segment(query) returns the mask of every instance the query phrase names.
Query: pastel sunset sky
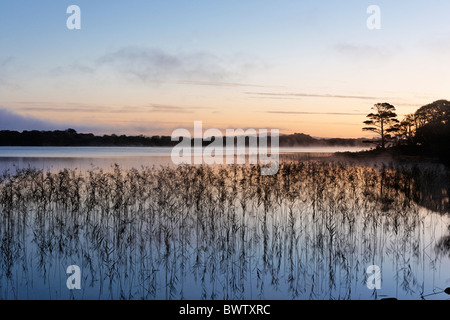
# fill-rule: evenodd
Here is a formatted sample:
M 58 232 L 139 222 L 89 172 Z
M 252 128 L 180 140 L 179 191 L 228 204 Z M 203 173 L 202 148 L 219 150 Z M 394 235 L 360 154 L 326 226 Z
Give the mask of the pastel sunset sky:
M 400 117 L 436 100 L 450 98 L 450 2 L 446 0 L 397 1 L 203 0 L 133 0 L 129 1 L 103 0 L 1 0 L 0 5 L 0 130 L 63 129 L 70 127 L 82 132 L 155 135 L 160 134 L 170 135 L 175 128 L 192 128 L 194 121 L 201 120 L 206 128 L 277 128 L 282 133 L 302 132 L 319 137 L 362 137 L 371 135 L 361 130 L 365 116 L 376 102 L 389 102 L 395 106 Z M 67 7 L 74 4 L 81 8 L 81 30 L 70 30 L 66 27 Z M 368 30 L 366 23 L 368 6 L 376 4 L 381 8 L 381 30 Z

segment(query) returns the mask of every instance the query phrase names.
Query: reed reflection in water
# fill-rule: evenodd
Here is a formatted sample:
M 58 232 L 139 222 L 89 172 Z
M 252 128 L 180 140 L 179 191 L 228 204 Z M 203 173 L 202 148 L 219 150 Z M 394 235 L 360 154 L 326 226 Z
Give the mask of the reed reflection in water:
M 416 299 L 438 288 L 444 288 L 450 284 L 450 221 L 448 213 L 448 175 L 435 168 L 397 167 L 373 167 L 332 162 L 294 161 L 281 163 L 279 175 L 261 176 L 259 166 L 188 166 L 130 169 L 114 166 L 112 170 L 94 169 L 83 171 L 65 169 L 55 172 L 23 168 L 12 174 L 4 173 L 0 179 L 0 298 L 9 299 L 378 299 L 384 295 L 404 299 Z M 82 271 L 82 289 L 71 291 L 66 287 L 68 265 L 79 265 Z M 366 268 L 371 265 L 379 265 L 382 271 L 382 290 L 368 290 Z M 434 186 L 423 191 L 422 186 Z M 437 295 L 429 298 L 447 298 Z

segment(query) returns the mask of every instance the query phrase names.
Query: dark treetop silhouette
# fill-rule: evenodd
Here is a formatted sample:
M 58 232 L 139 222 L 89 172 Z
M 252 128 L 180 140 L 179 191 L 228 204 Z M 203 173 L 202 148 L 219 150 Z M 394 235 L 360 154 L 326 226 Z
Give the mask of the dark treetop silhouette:
M 379 134 L 381 139 L 378 141 L 373 141 L 383 149 L 385 149 L 387 141 L 390 137 L 389 133 L 393 125 L 398 123 L 399 121 L 396 119 L 397 115 L 395 112 L 395 107 L 388 103 L 377 103 L 372 109 L 376 112 L 366 115 L 370 119 L 364 122 L 367 126 L 362 129 L 365 131 L 371 131 Z
M 390 151 L 395 152 L 401 155 L 414 156 L 429 157 L 437 159 L 446 164 L 450 164 L 450 150 L 449 146 L 450 136 L 450 102 L 446 100 L 438 100 L 420 108 L 414 113 L 406 115 L 402 121 L 396 120 L 395 107 L 387 103 L 376 104 L 374 108 L 377 112 L 371 113 L 366 117 L 371 118 L 363 123 L 369 126 L 362 129 L 365 131 L 371 131 L 381 135 L 377 141 L 368 141 L 377 143 L 378 148 L 383 150 L 390 146 Z

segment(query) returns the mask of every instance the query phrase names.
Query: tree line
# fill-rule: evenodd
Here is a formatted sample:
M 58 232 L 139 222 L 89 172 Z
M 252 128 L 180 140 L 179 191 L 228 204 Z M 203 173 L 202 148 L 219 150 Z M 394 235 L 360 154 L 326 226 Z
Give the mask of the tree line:
M 100 146 L 144 146 L 148 147 L 165 146 L 174 146 L 178 142 L 172 142 L 170 136 L 157 136 L 147 137 L 143 135 L 134 136 L 120 135 L 113 134 L 109 135 L 97 136 L 91 133 L 79 133 L 75 130 L 70 128 L 66 130 L 44 131 L 33 130 L 20 132 L 16 131 L 0 131 L 0 146 L 56 146 L 60 147 L 65 146 L 85 146 L 89 147 Z
M 450 159 L 449 141 L 450 143 L 450 102 L 446 100 L 437 100 L 420 108 L 415 112 L 407 115 L 401 120 L 397 119 L 396 108 L 392 105 L 388 103 L 378 103 L 372 108 L 373 112 L 367 115 L 368 120 L 364 121 L 363 131 L 369 131 L 377 134 L 379 138 L 367 142 L 375 144 L 377 149 L 382 149 L 393 148 L 408 154 L 425 155 L 433 157 L 437 157 L 448 162 Z
M 113 146 L 163 147 L 172 147 L 178 144 L 179 140 L 173 142 L 170 136 L 155 136 L 149 137 L 142 135 L 135 136 L 119 135 L 114 134 L 110 135 L 97 136 L 91 133 L 78 133 L 73 129 L 66 130 L 46 131 L 37 131 L 37 130 L 18 132 L 19 131 L 0 131 L 0 146 L 86 146 L 90 147 Z M 344 139 L 340 138 L 324 139 L 315 138 L 303 133 L 297 133 L 288 135 L 280 135 L 279 140 L 280 146 L 285 147 L 308 146 L 321 146 L 325 147 L 336 146 L 363 146 L 364 139 Z M 204 147 L 212 142 L 207 141 L 203 141 Z M 195 142 L 192 138 L 192 146 Z M 248 137 L 246 141 L 248 144 Z

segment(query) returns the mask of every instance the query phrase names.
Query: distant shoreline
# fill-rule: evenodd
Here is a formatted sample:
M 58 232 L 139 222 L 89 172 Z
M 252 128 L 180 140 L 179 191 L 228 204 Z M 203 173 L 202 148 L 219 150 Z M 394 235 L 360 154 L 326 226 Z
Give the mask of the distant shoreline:
M 179 140 L 173 142 L 170 136 L 154 136 L 148 137 L 143 135 L 135 136 L 120 135 L 120 136 L 114 134 L 110 135 L 97 136 L 91 133 L 78 133 L 73 129 L 68 129 L 63 131 L 36 131 L 38 130 L 20 132 L 16 131 L 0 131 L 0 146 L 7 147 L 172 147 L 178 144 Z M 327 138 L 319 139 L 306 134 L 298 133 L 287 135 L 279 135 L 279 147 L 338 147 L 342 146 L 349 147 L 363 147 L 368 145 L 364 143 L 365 138 L 348 139 L 338 138 Z M 203 142 L 203 146 L 206 146 L 212 142 Z M 192 139 L 192 144 L 194 143 L 194 139 Z

